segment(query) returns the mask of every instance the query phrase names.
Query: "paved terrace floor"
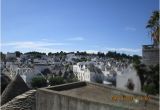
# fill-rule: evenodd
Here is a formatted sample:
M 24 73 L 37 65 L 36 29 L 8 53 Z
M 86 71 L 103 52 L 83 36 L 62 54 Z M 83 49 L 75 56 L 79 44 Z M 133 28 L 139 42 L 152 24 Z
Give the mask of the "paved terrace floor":
M 145 101 L 141 99 L 140 101 L 140 95 L 139 97 L 136 95 L 126 92 L 120 91 L 117 89 L 107 88 L 102 86 L 98 86 L 93 84 L 94 85 L 90 84 L 85 85 L 87 86 L 83 86 L 76 88 L 69 89 L 67 90 L 63 90 L 59 91 L 59 92 L 68 96 L 71 96 L 84 99 L 90 100 L 106 104 L 108 103 L 117 105 L 124 106 L 131 108 L 135 108 L 135 110 L 143 110 L 145 108 L 148 108 L 144 110 L 156 110 L 156 109 L 158 110 L 158 106 L 156 103 L 156 105 L 151 102 L 147 103 L 146 107 L 145 106 Z M 134 98 L 133 100 L 124 98 L 122 99 L 117 99 L 117 101 L 116 101 L 111 98 L 115 96 L 116 97 L 120 96 L 121 97 L 125 96 L 127 97 L 132 96 Z M 136 101 L 138 100 L 135 99 L 138 99 L 139 99 L 137 103 Z M 136 96 L 138 97 L 139 98 L 136 98 Z
M 77 88 L 67 90 L 63 91 L 59 91 L 62 93 L 67 95 L 81 98 L 85 99 L 89 99 L 94 100 L 100 102 L 104 102 L 104 103 L 112 100 L 111 93 L 112 92 L 104 88 L 98 87 L 91 85 L 87 86 L 85 86 Z M 112 94 L 113 96 L 113 93 Z

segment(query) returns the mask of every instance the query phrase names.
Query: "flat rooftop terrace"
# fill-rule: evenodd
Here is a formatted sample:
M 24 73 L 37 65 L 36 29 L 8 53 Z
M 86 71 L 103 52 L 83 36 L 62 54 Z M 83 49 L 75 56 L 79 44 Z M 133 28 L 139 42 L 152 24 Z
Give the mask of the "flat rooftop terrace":
M 94 100 L 100 102 L 107 103 L 105 102 L 111 101 L 111 97 L 110 94 L 111 96 L 111 91 L 108 90 L 104 88 L 92 85 L 88 85 L 80 87 L 67 90 L 60 91 L 60 93 L 67 95 L 76 97 L 90 100 Z M 113 96 L 113 93 L 112 94 Z
M 152 110 L 154 106 L 154 110 L 158 109 L 158 104 L 159 98 L 153 96 L 149 96 L 149 98 L 147 99 L 143 99 L 141 98 L 146 98 L 145 94 L 138 93 L 134 93 L 129 91 L 125 91 L 120 89 L 115 88 L 99 84 L 84 82 L 75 82 L 77 83 L 73 83 L 61 85 L 45 88 L 39 89 L 42 91 L 48 92 L 49 94 L 54 93 L 52 94 L 57 94 L 71 98 L 75 98 L 79 100 L 81 100 L 98 103 L 103 104 L 108 104 L 114 106 L 122 106 L 131 109 L 136 109 L 134 110 L 142 109 L 146 106 L 147 109 L 145 110 Z

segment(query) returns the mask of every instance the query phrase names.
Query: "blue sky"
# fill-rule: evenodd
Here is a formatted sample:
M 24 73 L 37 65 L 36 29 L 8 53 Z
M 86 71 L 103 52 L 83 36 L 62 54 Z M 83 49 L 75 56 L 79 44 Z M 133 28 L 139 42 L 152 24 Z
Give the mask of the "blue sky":
M 154 10 L 158 10 L 158 0 L 2 0 L 1 19 L 2 19 L 1 40 L 1 48 L 3 52 L 13 52 L 17 50 L 22 52 L 33 51 L 49 52 L 66 51 L 80 51 L 95 52 L 99 51 L 106 52 L 109 50 L 131 54 L 137 54 L 141 55 L 141 48 L 143 44 L 151 44 L 151 39 L 146 28 L 145 27 L 148 20 Z

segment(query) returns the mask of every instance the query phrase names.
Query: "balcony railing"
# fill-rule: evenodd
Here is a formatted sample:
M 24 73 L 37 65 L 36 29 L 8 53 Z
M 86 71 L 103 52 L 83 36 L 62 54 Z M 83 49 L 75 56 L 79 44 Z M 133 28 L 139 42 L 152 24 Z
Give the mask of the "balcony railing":
M 143 45 L 143 49 L 158 49 L 158 46 L 152 45 Z

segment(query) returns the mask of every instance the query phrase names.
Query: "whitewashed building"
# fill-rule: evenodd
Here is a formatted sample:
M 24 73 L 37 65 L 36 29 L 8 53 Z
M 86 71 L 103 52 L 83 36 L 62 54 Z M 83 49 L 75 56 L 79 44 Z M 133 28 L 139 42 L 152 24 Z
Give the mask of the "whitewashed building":
M 137 74 L 136 70 L 134 69 L 132 65 L 128 66 L 128 68 L 124 70 L 122 74 L 121 75 L 117 75 L 116 82 L 116 86 L 117 88 L 121 88 L 127 90 L 128 90 L 127 85 L 128 81 L 131 80 L 133 82 L 134 86 L 134 87 L 133 91 L 136 92 L 141 92 L 141 83 L 138 75 Z
M 43 71 L 45 69 L 50 67 L 50 65 L 49 64 L 45 64 L 41 63 L 43 64 L 34 64 L 34 67 L 33 65 L 34 70 L 39 71 Z
M 81 62 L 82 63 L 77 63 L 77 65 L 73 65 L 73 71 L 76 76 L 77 76 L 78 80 L 83 81 L 90 81 L 90 73 L 86 66 L 86 64 Z
M 101 70 L 93 65 L 92 63 L 84 62 L 81 62 L 77 63 L 77 65 L 73 65 L 73 71 L 76 76 L 77 76 L 78 80 L 82 81 L 86 81 L 97 82 L 99 80 L 101 80 L 103 82 L 104 75 L 103 74 Z
M 35 64 L 48 64 L 47 60 L 41 59 L 34 59 L 33 62 Z
M 73 59 L 77 59 L 78 57 L 74 55 L 76 54 L 71 53 L 66 55 L 66 59 L 64 59 L 68 62 L 72 62 Z
M 7 52 L 6 57 L 6 59 L 15 58 L 16 58 L 16 53 L 11 53 Z
M 10 69 L 10 71 L 8 75 L 13 79 L 14 79 L 17 74 L 19 74 L 27 85 L 30 87 L 31 87 L 31 82 L 32 78 L 38 75 L 38 74 L 42 75 L 40 71 L 38 70 L 32 69 L 34 68 L 23 67 L 19 67 L 15 65 L 12 65 Z

